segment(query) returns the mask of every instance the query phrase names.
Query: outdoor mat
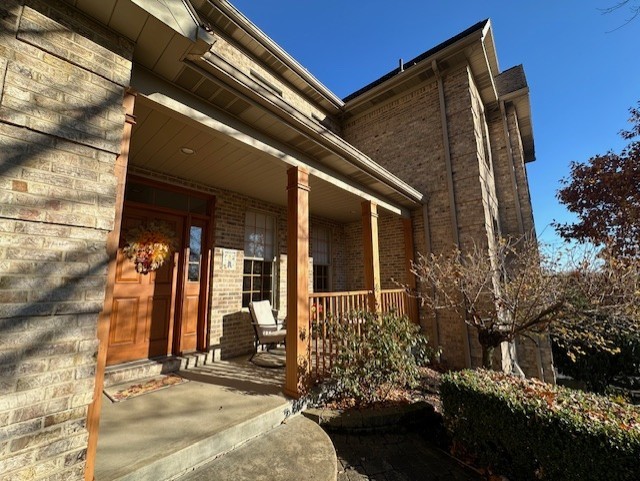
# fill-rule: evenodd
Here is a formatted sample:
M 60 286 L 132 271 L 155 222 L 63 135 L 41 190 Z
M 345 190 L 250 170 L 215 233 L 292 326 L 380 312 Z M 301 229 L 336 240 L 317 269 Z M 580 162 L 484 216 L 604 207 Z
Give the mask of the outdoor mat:
M 286 351 L 283 349 L 273 349 L 269 351 L 263 351 L 259 352 L 253 357 L 252 362 L 254 364 L 261 367 L 274 368 L 281 368 L 285 366 L 286 356 Z
M 177 385 L 188 382 L 188 379 L 183 378 L 175 374 L 169 374 L 167 375 L 159 375 L 149 379 L 134 381 L 129 383 L 116 385 L 103 389 L 105 394 L 113 403 L 124 401 L 141 395 L 146 394 Z

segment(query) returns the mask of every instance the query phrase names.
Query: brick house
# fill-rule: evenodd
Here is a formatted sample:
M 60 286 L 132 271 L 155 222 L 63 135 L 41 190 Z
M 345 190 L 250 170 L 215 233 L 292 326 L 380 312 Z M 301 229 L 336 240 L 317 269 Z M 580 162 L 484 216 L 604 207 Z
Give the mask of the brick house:
M 0 248 L 0 471 L 13 479 L 84 479 L 91 479 L 104 372 L 128 362 L 199 351 L 213 359 L 236 356 L 253 350 L 253 334 L 247 309 L 250 300 L 268 299 L 290 320 L 286 393 L 298 395 L 298 362 L 307 347 L 296 333 L 308 328 L 310 299 L 315 293 L 364 291 L 368 302 L 380 304 L 402 282 L 415 283 L 407 268 L 418 253 L 438 252 L 455 244 L 464 249 L 476 241 L 488 245 L 497 234 L 525 234 L 534 231 L 525 164 L 535 158 L 528 90 L 522 66 L 499 70 L 490 21 L 483 21 L 412 60 L 341 101 L 225 0 L 5 0 L 0 7 Z M 153 275 L 141 276 L 121 253 L 129 228 L 151 220 L 162 221 L 174 230 L 178 247 L 172 259 Z M 480 365 L 480 345 L 465 325 L 445 315 L 432 316 L 405 299 L 407 311 L 443 350 L 446 362 L 454 368 Z M 526 374 L 554 380 L 547 340 L 538 344 L 518 343 L 517 357 Z

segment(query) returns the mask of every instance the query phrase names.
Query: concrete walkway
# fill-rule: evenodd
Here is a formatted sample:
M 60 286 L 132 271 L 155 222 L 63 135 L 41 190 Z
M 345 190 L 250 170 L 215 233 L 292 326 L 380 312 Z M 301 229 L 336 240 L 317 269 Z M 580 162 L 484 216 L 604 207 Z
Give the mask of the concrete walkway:
M 464 467 L 455 460 L 432 446 L 417 434 L 411 432 L 344 434 L 330 433 L 338 458 L 338 481 L 476 481 L 485 479 L 475 472 Z
M 330 439 L 318 425 L 301 416 L 296 416 L 285 423 L 262 436 L 252 440 L 215 460 L 180 478 L 175 481 L 336 481 L 336 455 Z
M 160 481 L 181 476 L 180 481 L 442 481 L 467 481 L 483 479 L 475 473 L 464 468 L 453 459 L 434 448 L 418 435 L 411 432 L 344 434 L 326 434 L 318 425 L 300 416 L 289 417 L 299 408 L 281 393 L 284 373 L 282 369 L 259 368 L 243 359 L 222 361 L 179 372 L 190 382 L 114 404 L 105 398 L 103 404 L 96 469 L 96 481 Z

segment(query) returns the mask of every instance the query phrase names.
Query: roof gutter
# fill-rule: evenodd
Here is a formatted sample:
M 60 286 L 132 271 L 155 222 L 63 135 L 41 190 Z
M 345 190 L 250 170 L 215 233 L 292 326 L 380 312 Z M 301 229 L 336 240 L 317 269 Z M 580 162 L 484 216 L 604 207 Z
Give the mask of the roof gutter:
M 343 101 L 326 87 L 307 70 L 263 32 L 253 23 L 238 10 L 226 0 L 206 0 L 216 7 L 231 20 L 250 35 L 266 49 L 304 80 L 321 95 L 334 105 L 337 109 L 341 109 L 344 105 Z
M 528 95 L 530 91 L 528 87 L 527 87 L 511 92 L 500 97 L 500 100 L 507 102 Z

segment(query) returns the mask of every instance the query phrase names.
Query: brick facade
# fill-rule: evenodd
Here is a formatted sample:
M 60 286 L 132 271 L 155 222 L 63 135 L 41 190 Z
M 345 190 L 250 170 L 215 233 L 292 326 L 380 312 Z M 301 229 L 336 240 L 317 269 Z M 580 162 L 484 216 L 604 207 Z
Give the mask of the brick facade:
M 0 7 L 0 20 L 4 34 L 0 43 L 0 89 L 0 330 L 0 469 L 3 479 L 45 479 L 74 480 L 83 478 L 87 434 L 86 427 L 87 407 L 92 402 L 95 371 L 97 317 L 103 306 L 106 264 L 105 239 L 113 225 L 116 181 L 113 171 L 124 125 L 123 92 L 129 81 L 133 45 L 59 1 L 7 0 Z
M 423 192 L 428 197 L 425 212 L 413 212 L 415 255 L 445 252 L 457 241 L 463 251 L 476 245 L 489 247 L 498 235 L 516 235 L 533 232 L 533 218 L 528 188 L 522 143 L 514 108 L 509 104 L 505 110 L 505 119 L 511 144 L 510 152 L 506 147 L 502 114 L 495 108 L 490 111 L 484 105 L 469 66 L 463 63 L 442 72 L 443 103 L 439 100 L 438 80 L 432 77 L 413 89 L 398 94 L 368 110 L 351 117 L 343 126 L 343 137 L 381 165 Z M 462 323 L 454 312 L 429 313 L 422 309 L 420 317 L 423 329 L 438 344 L 443 347 L 443 358 L 451 367 L 481 366 L 481 348 L 474 332 Z M 528 376 L 540 376 L 543 371 L 547 380 L 553 381 L 553 371 L 548 339 L 544 338 L 538 347 L 523 340 L 518 341 L 519 360 Z M 448 171 L 444 142 L 449 143 L 451 179 L 447 179 Z M 447 130 L 444 136 L 441 115 L 444 106 Z M 381 257 L 384 251 L 381 238 Z M 425 232 L 424 221 L 429 225 Z
M 83 480 L 87 447 L 87 409 L 93 399 L 96 370 L 98 316 L 103 309 L 108 261 L 106 243 L 119 207 L 116 203 L 117 183 L 114 167 L 122 146 L 125 117 L 122 98 L 131 81 L 135 44 L 61 0 L 5 0 L 0 7 L 0 100 L 0 479 Z M 249 78 L 259 94 L 270 95 L 274 86 L 295 117 L 305 116 L 325 126 L 425 196 L 425 204 L 411 210 L 414 254 L 447 251 L 457 241 L 464 249 L 477 242 L 488 244 L 498 228 L 503 234 L 534 230 L 518 116 L 508 102 L 504 112 L 485 106 L 468 64 L 452 64 L 442 72 L 442 83 L 432 75 L 412 87 L 345 119 L 327 117 L 327 109 L 315 104 L 262 59 L 255 58 L 232 39 L 219 35 L 209 52 Z M 130 173 L 212 194 L 216 199 L 209 300 L 210 348 L 218 359 L 232 357 L 253 350 L 253 331 L 247 309 L 242 307 L 245 216 L 248 210 L 272 215 L 276 226 L 276 266 L 275 307 L 286 313 L 287 208 L 227 190 L 194 183 L 140 167 L 130 169 Z M 310 229 L 321 227 L 330 232 L 331 291 L 364 290 L 362 222 L 347 223 L 311 216 Z M 431 313 L 420 310 L 420 324 L 436 344 L 443 346 L 445 359 L 452 367 L 480 364 L 478 341 L 452 313 Z M 385 290 L 407 281 L 404 231 L 402 218 L 381 211 L 379 222 L 381 286 Z M 552 374 L 548 339 L 542 339 L 543 350 L 522 342 L 517 349 L 529 375 Z M 223 266 L 223 253 L 235 254 L 235 269 Z M 301 148 L 306 138 L 290 138 L 289 152 Z

